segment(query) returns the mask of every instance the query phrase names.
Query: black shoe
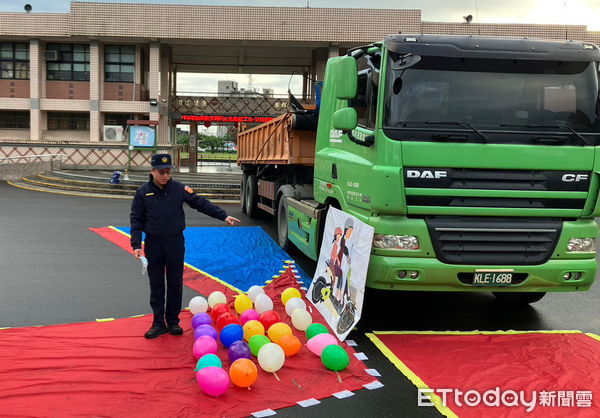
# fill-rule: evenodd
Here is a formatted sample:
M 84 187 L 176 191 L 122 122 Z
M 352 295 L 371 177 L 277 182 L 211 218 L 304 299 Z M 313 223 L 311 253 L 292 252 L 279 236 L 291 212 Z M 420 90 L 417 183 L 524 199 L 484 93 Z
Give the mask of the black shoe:
M 182 335 L 183 333 L 183 329 L 177 324 L 173 324 L 175 325 L 167 325 L 167 329 L 170 334 L 175 335 Z
M 157 337 L 168 332 L 166 327 L 164 325 L 158 324 L 153 324 L 151 328 L 144 334 L 144 337 L 148 339 L 152 339 Z

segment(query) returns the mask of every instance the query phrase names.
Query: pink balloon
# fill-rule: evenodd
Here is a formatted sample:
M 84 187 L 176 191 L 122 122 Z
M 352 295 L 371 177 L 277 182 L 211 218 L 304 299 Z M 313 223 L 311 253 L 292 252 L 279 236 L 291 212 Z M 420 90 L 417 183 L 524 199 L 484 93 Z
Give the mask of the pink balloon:
M 321 356 L 322 351 L 328 346 L 333 344 L 334 345 L 338 345 L 338 341 L 333 335 L 324 333 L 323 334 L 319 334 L 308 340 L 307 344 L 307 348 L 313 353 L 318 356 Z
M 228 373 L 222 368 L 214 366 L 208 366 L 196 372 L 196 379 L 199 386 L 206 394 L 217 397 L 225 393 L 228 388 L 230 380 Z
M 254 309 L 248 309 L 242 313 L 240 317 L 240 321 L 241 325 L 244 325 L 247 321 L 252 320 L 259 320 L 260 316 L 256 310 Z
M 217 354 L 217 344 L 214 338 L 207 335 L 203 335 L 196 339 L 193 345 L 193 353 L 196 359 L 198 359 L 203 356 L 207 354 Z

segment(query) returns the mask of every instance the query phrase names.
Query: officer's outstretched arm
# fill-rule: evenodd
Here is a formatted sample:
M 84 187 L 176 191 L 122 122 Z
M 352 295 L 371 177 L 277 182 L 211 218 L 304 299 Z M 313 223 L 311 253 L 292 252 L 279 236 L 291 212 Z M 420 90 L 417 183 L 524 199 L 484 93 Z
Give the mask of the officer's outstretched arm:
M 183 193 L 183 201 L 187 203 L 191 207 L 207 215 L 220 220 L 224 221 L 228 216 L 226 212 L 221 208 L 211 202 L 207 199 L 194 193 L 191 187 L 185 186 Z

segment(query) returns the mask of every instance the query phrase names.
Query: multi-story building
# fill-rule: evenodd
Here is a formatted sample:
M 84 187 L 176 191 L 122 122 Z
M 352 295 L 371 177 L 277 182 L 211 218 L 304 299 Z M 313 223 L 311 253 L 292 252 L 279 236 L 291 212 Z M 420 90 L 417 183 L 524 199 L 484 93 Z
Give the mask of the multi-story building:
M 313 81 L 321 79 L 328 58 L 343 53 L 350 47 L 380 40 L 390 33 L 429 33 L 526 36 L 561 39 L 574 39 L 600 43 L 600 32 L 590 32 L 583 26 L 491 24 L 436 22 L 422 22 L 420 10 L 350 9 L 214 6 L 73 2 L 68 14 L 0 12 L 0 157 L 48 153 L 64 153 L 64 165 L 80 167 L 125 167 L 130 159 L 132 166 L 147 166 L 149 152 L 133 150 L 109 127 L 124 126 L 131 119 L 146 120 L 156 124 L 159 150 L 177 154 L 175 127 L 179 117 L 173 106 L 178 72 L 281 74 L 299 73 L 304 77 L 303 97 L 314 97 Z

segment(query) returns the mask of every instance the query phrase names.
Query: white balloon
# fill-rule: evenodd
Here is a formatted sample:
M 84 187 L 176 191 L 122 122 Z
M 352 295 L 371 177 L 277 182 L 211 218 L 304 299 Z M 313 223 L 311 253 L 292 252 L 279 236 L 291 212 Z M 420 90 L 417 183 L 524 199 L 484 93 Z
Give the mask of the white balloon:
M 257 296 L 255 302 L 255 310 L 260 314 L 261 314 L 267 311 L 273 310 L 273 303 L 270 297 L 263 293 Z
M 257 285 L 253 285 L 248 289 L 247 294 L 250 299 L 254 302 L 259 294 L 263 294 L 265 293 L 263 288 L 262 287 Z
M 285 306 L 286 313 L 290 316 L 291 316 L 294 310 L 297 309 L 301 309 L 305 310 L 306 306 L 305 302 L 301 299 L 297 297 L 296 297 L 289 299 L 286 305 Z
M 309 312 L 303 309 L 297 308 L 293 310 L 291 317 L 292 325 L 297 329 L 301 331 L 305 331 L 312 323 L 312 318 Z
M 268 343 L 261 347 L 258 353 L 258 362 L 262 369 L 268 372 L 275 372 L 279 370 L 283 365 L 285 361 L 285 354 L 283 349 L 278 345 L 274 343 Z
M 216 305 L 220 303 L 227 303 L 226 297 L 222 292 L 218 291 L 214 291 L 209 295 L 208 300 L 208 305 L 212 308 Z
M 200 296 L 195 296 L 190 300 L 189 304 L 190 312 L 194 315 L 198 313 L 205 312 L 207 311 L 208 307 L 208 303 L 206 299 L 204 297 Z

